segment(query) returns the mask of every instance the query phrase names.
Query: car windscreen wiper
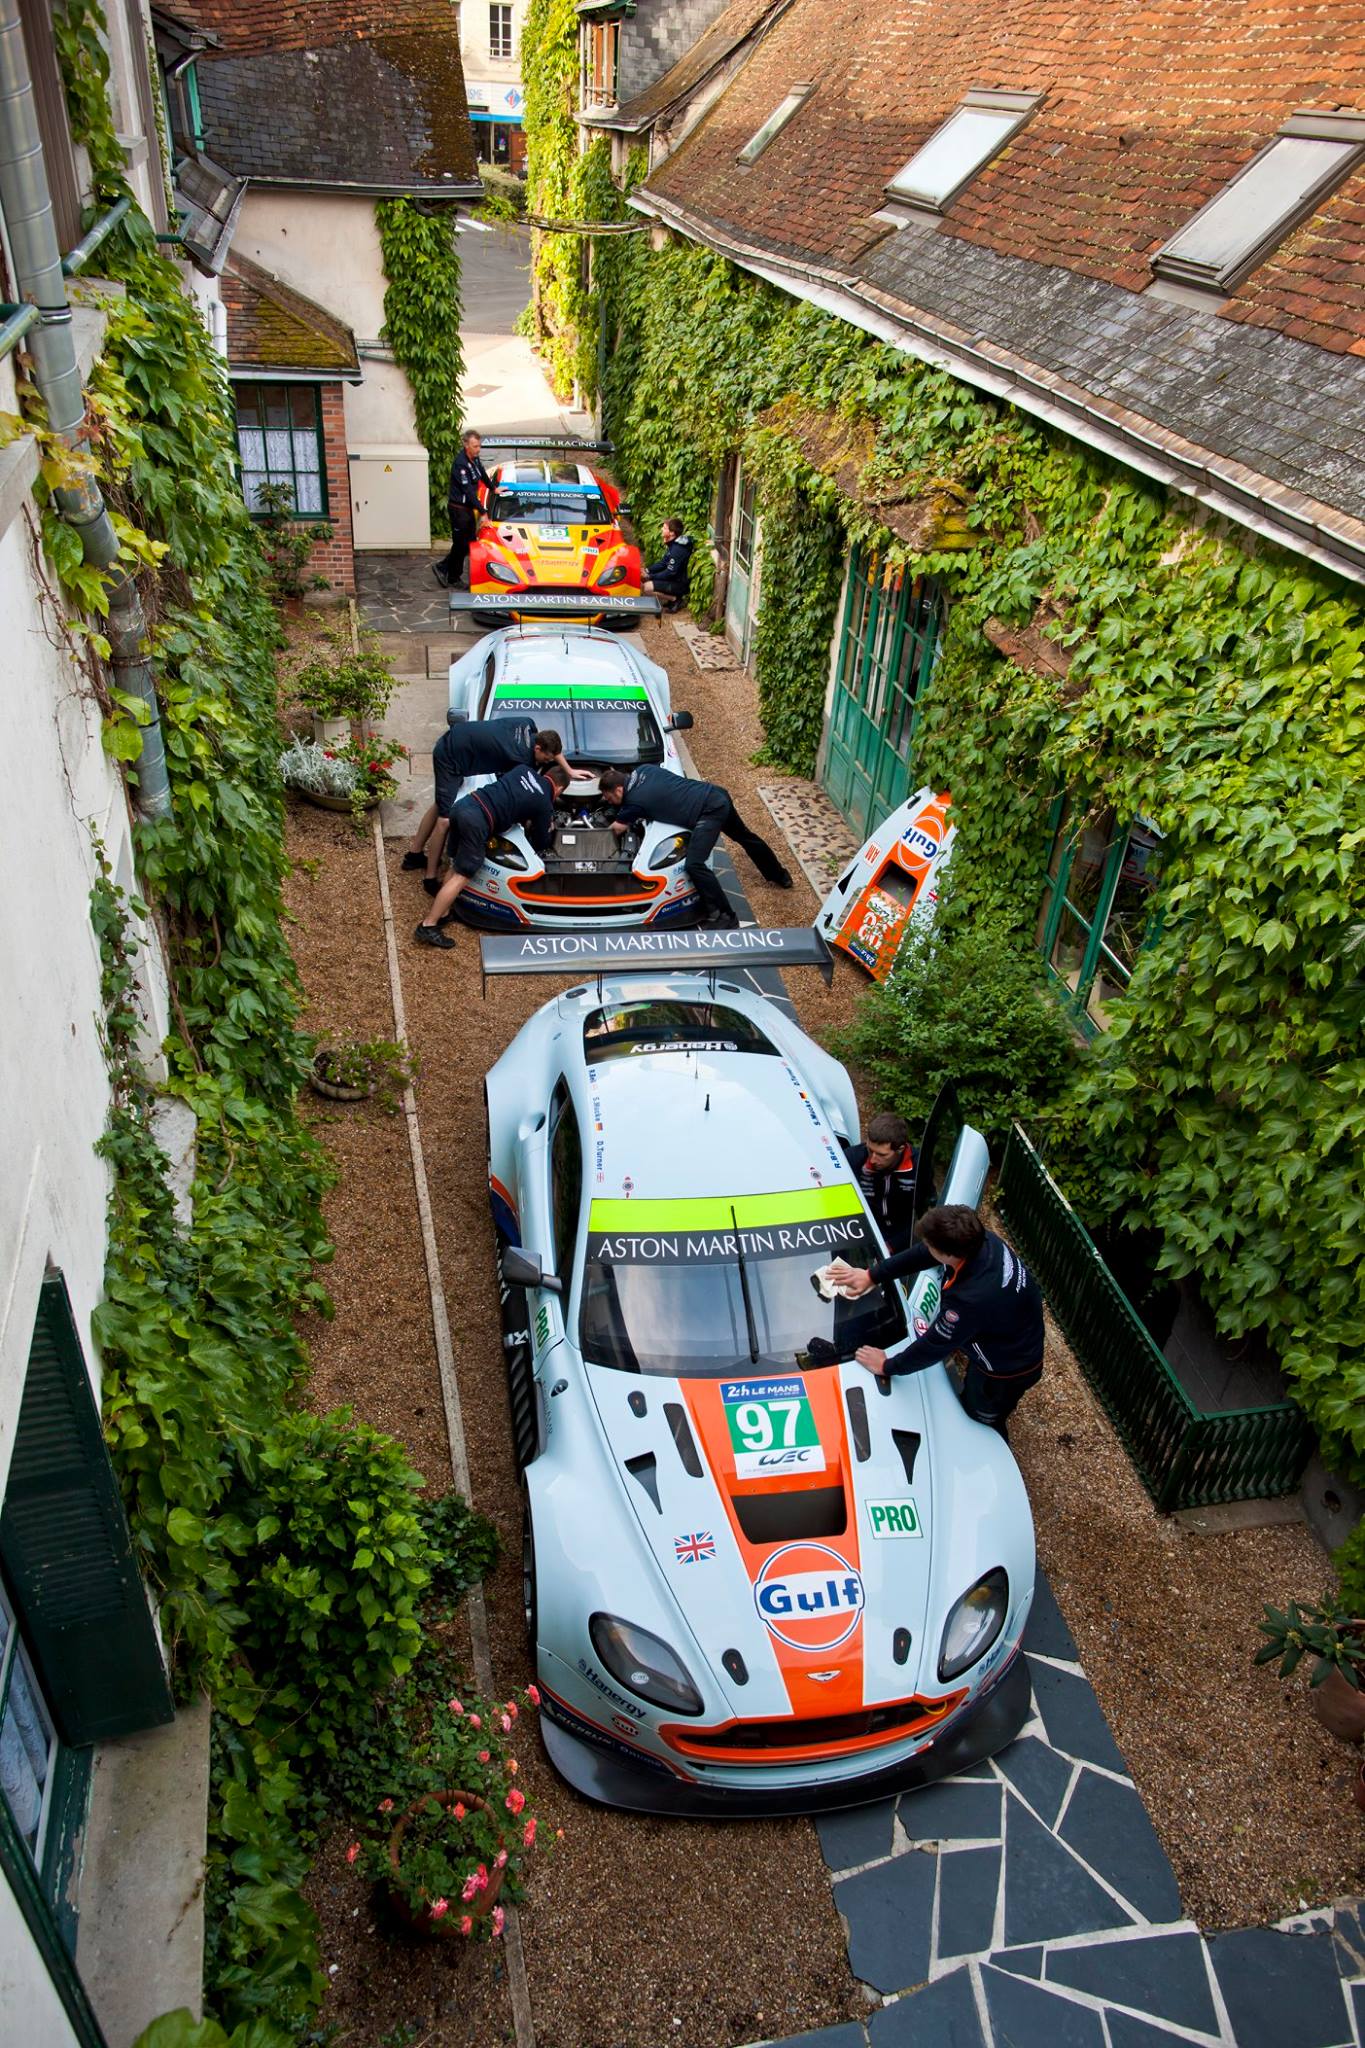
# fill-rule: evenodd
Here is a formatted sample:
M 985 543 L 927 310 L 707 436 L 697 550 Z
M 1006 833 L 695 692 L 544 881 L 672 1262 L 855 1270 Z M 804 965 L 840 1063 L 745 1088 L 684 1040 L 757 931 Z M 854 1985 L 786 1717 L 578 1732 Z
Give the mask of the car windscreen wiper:
M 732 1202 L 731 1207 L 732 1222 L 735 1234 L 736 1256 L 746 1321 L 750 1363 L 758 1364 L 760 1353 L 755 1320 L 748 1282 L 745 1257 L 743 1253 L 735 1208 Z
M 621 1307 L 619 1292 L 611 1260 L 600 1256 L 596 1262 L 598 1270 L 603 1277 L 604 1289 L 609 1298 L 617 1356 L 612 1362 L 616 1369 L 631 1371 L 638 1375 L 642 1373 L 642 1367 L 629 1337 Z

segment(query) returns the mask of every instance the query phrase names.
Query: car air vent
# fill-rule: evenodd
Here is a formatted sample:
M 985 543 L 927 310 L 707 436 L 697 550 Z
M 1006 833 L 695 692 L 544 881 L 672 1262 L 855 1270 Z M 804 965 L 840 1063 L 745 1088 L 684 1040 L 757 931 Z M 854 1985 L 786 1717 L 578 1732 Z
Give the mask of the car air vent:
M 917 1432 L 892 1428 L 892 1438 L 903 1465 L 907 1484 L 913 1483 L 914 1470 L 921 1437 Z
M 883 1397 L 889 1397 L 893 1389 L 893 1381 L 891 1375 L 885 1373 L 875 1377 L 875 1383 L 878 1393 Z
M 633 1415 L 642 1419 L 647 1413 L 647 1403 L 645 1395 L 638 1390 L 630 1392 L 628 1399 L 628 1405 Z
M 904 1665 L 908 1659 L 912 1643 L 911 1631 L 904 1627 L 898 1627 L 893 1633 L 893 1659 L 899 1665 Z
M 657 1510 L 662 1514 L 662 1509 L 657 1480 L 657 1460 L 652 1452 L 625 1460 L 625 1468 L 649 1496 Z
M 664 1403 L 664 1412 L 681 1461 L 686 1472 L 694 1478 L 702 1478 L 703 1468 L 684 1408 L 678 1403 Z
M 855 1455 L 859 1462 L 866 1462 L 870 1456 L 871 1448 L 870 1430 L 865 1395 L 862 1386 L 853 1386 L 846 1389 L 846 1401 Z
M 731 1648 L 723 1652 L 721 1661 L 724 1669 L 737 1685 L 747 1684 L 749 1676 L 743 1657 L 737 1649 Z
M 843 1535 L 847 1526 L 847 1506 L 842 1486 L 731 1496 L 734 1510 L 745 1539 L 754 1545 L 781 1541 L 812 1540 Z

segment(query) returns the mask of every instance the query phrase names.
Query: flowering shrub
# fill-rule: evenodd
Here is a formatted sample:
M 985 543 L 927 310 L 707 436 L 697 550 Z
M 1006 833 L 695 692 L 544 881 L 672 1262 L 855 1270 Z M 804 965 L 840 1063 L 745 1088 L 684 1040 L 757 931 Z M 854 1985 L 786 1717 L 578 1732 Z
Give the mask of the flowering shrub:
M 283 783 L 308 795 L 348 799 L 355 817 L 395 794 L 398 784 L 391 771 L 396 760 L 408 758 L 408 749 L 379 735 L 355 735 L 328 748 L 298 736 L 279 756 L 279 770 Z
M 448 1930 L 473 1939 L 497 1939 L 505 1923 L 505 1906 L 524 1897 L 522 1873 L 528 1855 L 537 1842 L 538 1824 L 516 1779 L 519 1765 L 510 1748 L 521 1714 L 540 1703 L 535 1686 L 499 1705 L 453 1697 L 433 1707 L 428 1733 L 418 1738 L 384 1794 L 373 1802 L 374 1822 L 364 1845 L 369 1872 L 389 1887 L 410 1915 L 438 1924 L 448 1919 Z M 394 1828 L 402 1821 L 395 1865 L 392 1851 Z M 353 1843 L 346 1854 L 352 1862 L 361 1853 L 361 1843 Z

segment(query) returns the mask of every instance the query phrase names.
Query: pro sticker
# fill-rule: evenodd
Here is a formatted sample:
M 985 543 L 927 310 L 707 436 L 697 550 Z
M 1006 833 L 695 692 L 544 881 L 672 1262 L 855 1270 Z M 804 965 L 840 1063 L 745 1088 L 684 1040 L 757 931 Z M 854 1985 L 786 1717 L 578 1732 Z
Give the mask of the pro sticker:
M 737 1477 L 750 1479 L 775 1478 L 792 1474 L 823 1471 L 826 1463 L 802 1376 L 723 1382 L 721 1391 Z

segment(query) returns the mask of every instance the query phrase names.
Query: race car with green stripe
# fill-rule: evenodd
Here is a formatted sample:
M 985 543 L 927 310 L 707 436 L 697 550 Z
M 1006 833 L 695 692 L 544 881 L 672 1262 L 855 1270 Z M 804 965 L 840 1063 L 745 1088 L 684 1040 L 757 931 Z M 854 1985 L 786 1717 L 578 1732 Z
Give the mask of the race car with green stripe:
M 528 626 L 492 633 L 450 667 L 448 720 L 532 717 L 539 728 L 559 731 L 570 763 L 590 771 L 652 763 L 685 772 L 672 736 L 693 723 L 687 712 L 672 714 L 668 673 L 613 633 L 586 626 Z M 518 827 L 490 843 L 487 859 L 458 902 L 464 921 L 488 930 L 582 926 L 679 928 L 696 921 L 699 900 L 683 866 L 689 835 L 674 826 L 649 822 L 633 826 L 622 839 L 612 833 L 595 774 L 574 783 L 557 799 L 551 845 L 537 854 Z
M 940 1311 L 937 1270 L 848 1299 L 820 1292 L 816 1276 L 836 1256 L 864 1268 L 885 1249 L 844 1153 L 860 1134 L 850 1077 L 781 1008 L 720 964 L 706 972 L 600 970 L 538 1010 L 488 1073 L 489 1191 L 496 1232 L 514 1447 L 523 1487 L 525 1603 L 549 1757 L 580 1793 L 634 1811 L 717 1816 L 814 1811 L 884 1798 L 978 1764 L 1017 1735 L 1031 1708 L 1021 1642 L 1034 1588 L 1034 1537 L 1027 1495 L 1007 1443 L 965 1414 L 946 1366 L 880 1380 L 855 1362 L 862 1344 L 896 1353 Z M 987 1146 L 951 1107 L 931 1120 L 921 1151 L 944 1201 L 977 1204 L 988 1172 Z

